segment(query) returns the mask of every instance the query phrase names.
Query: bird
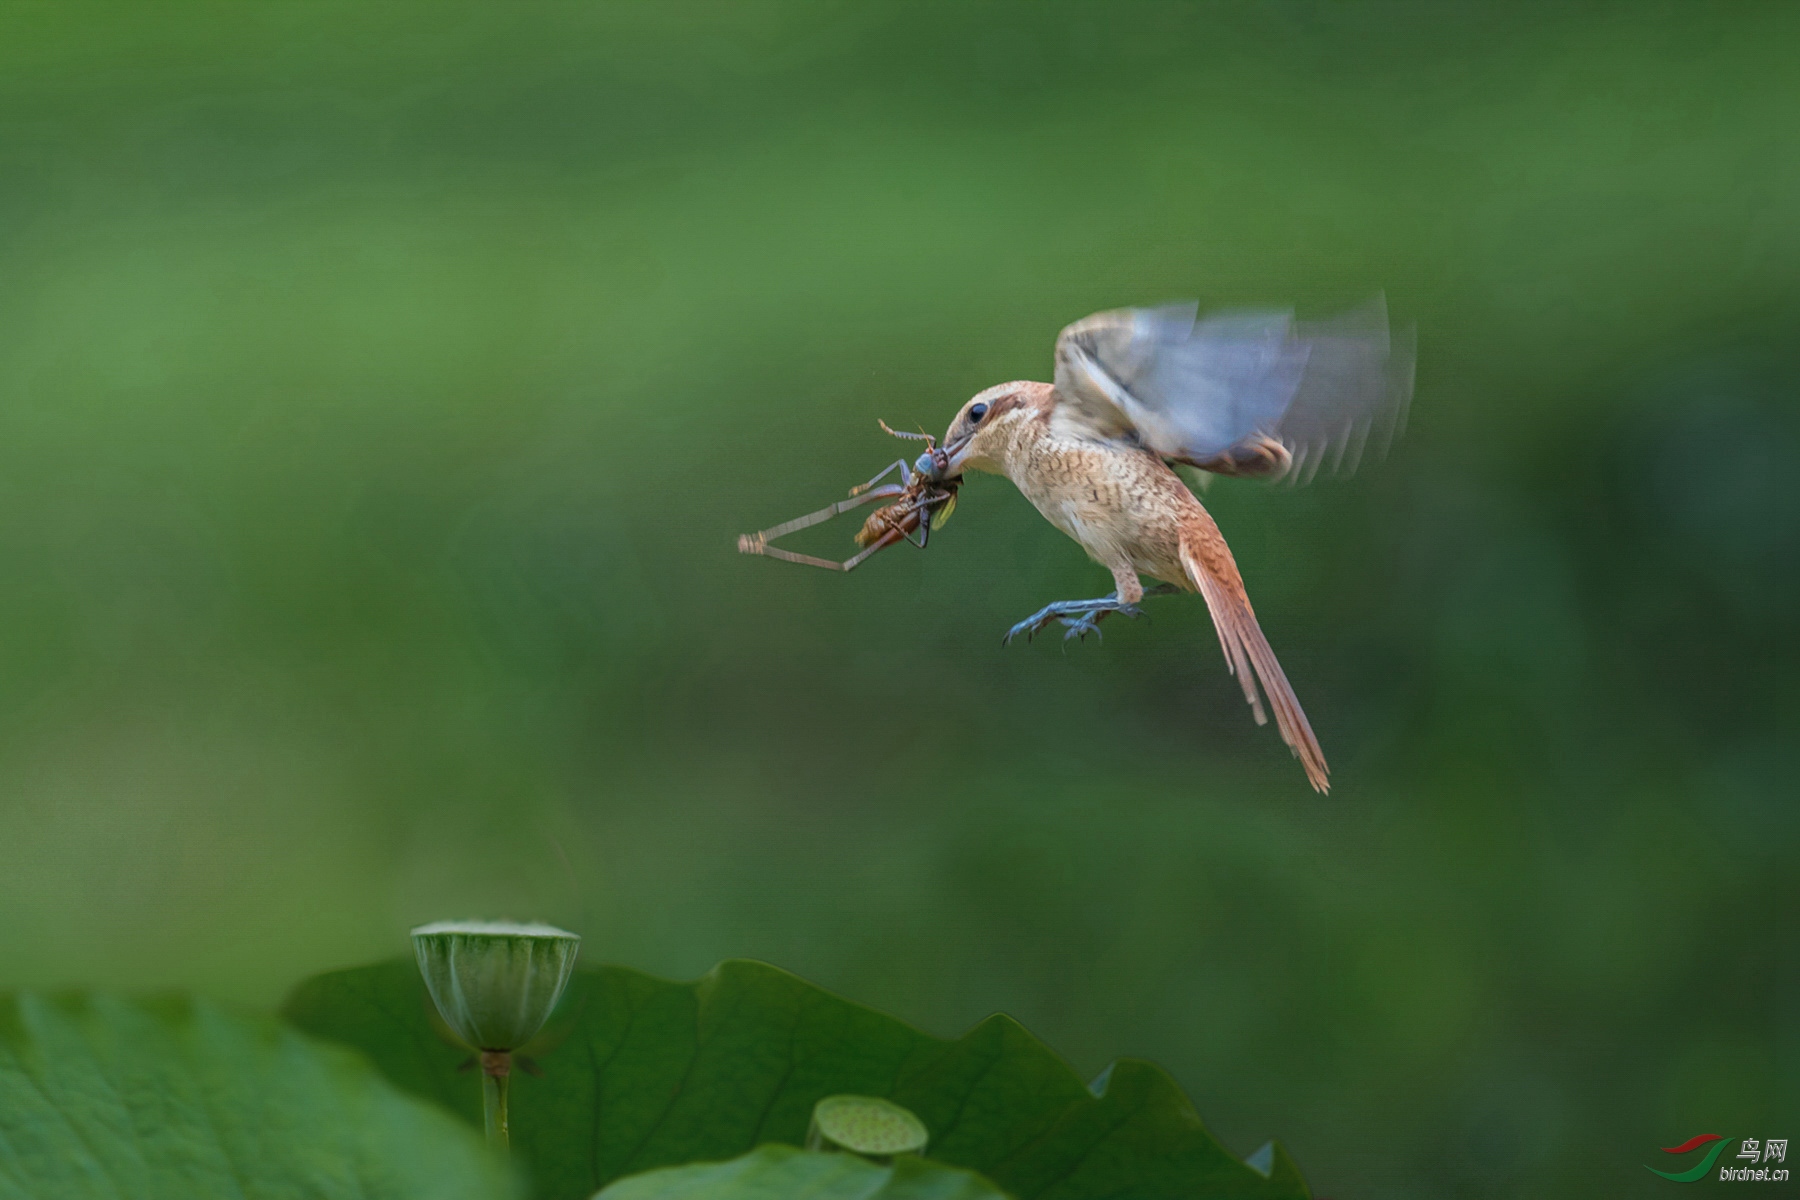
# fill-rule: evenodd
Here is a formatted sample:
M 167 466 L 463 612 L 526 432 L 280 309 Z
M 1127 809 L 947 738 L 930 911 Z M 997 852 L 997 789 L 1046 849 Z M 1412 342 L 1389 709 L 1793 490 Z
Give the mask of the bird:
M 1385 299 L 1379 295 L 1356 309 L 1319 321 L 1297 321 L 1289 309 L 1228 310 L 1200 316 L 1198 302 L 1101 311 L 1065 327 L 1056 340 L 1053 382 L 1015 381 L 986 388 L 964 403 L 945 431 L 941 475 L 956 479 L 969 470 L 1005 475 L 1040 513 L 1112 574 L 1115 589 L 1103 598 L 1054 602 L 1007 631 L 1003 643 L 1061 622 L 1065 639 L 1098 632 L 1099 622 L 1114 611 L 1136 618 L 1144 596 L 1198 591 L 1208 608 L 1225 658 L 1260 726 L 1273 709 L 1278 731 L 1318 793 L 1329 792 L 1331 771 L 1314 731 L 1256 616 L 1235 559 L 1213 517 L 1173 468 L 1181 464 L 1218 475 L 1309 482 L 1318 472 L 1351 472 L 1370 444 L 1383 453 L 1404 424 L 1413 389 L 1414 331 L 1390 332 Z

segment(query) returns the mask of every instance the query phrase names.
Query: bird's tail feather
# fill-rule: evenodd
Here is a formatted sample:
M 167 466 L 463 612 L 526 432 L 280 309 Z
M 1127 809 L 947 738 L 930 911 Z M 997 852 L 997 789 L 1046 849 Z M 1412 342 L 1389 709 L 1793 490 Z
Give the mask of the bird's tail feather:
M 1302 708 L 1259 625 L 1238 572 L 1220 533 L 1207 517 L 1206 527 L 1184 530 L 1179 546 L 1183 567 L 1207 603 L 1229 669 L 1239 681 L 1259 725 L 1268 721 L 1258 689 L 1258 682 L 1274 712 L 1280 734 L 1299 760 L 1312 786 L 1322 794 L 1329 791 L 1329 767 Z

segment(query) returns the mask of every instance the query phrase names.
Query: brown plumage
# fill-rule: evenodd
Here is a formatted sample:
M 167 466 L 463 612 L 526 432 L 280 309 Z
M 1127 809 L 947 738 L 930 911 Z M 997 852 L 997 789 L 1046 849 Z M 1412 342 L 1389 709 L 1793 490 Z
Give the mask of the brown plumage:
M 1059 399 L 1053 384 L 1013 383 L 982 393 L 969 406 L 986 401 L 993 407 L 967 446 L 962 466 L 1005 474 L 1044 516 L 1070 536 L 1114 576 L 1118 601 L 1133 606 L 1144 597 L 1140 574 L 1202 595 L 1208 604 L 1229 669 L 1237 675 L 1259 725 L 1267 719 L 1258 687 L 1267 695 L 1282 736 L 1300 760 L 1310 782 L 1321 793 L 1328 789 L 1328 765 L 1303 711 L 1258 624 L 1235 561 L 1213 518 L 1174 472 L 1153 452 L 1123 443 L 1085 438 L 1058 417 Z
M 1112 573 L 1117 590 L 1107 599 L 1052 604 L 1011 631 L 1033 633 L 1055 620 L 1083 635 L 1113 610 L 1135 615 L 1146 575 L 1175 590 L 1200 592 L 1208 606 L 1229 670 L 1236 675 L 1258 723 L 1266 723 L 1265 695 L 1281 734 L 1318 792 L 1329 790 L 1329 768 L 1309 722 L 1257 620 L 1233 556 L 1211 515 L 1164 460 L 1185 462 L 1222 473 L 1281 477 L 1359 452 L 1373 430 L 1390 439 L 1410 397 L 1411 348 L 1390 352 L 1384 308 L 1377 305 L 1317 327 L 1294 324 L 1281 314 L 1230 314 L 1195 322 L 1193 308 L 1132 310 L 1098 314 L 1067 328 L 1058 340 L 1056 383 L 1014 382 L 985 390 L 963 406 L 944 437 L 955 470 L 977 469 L 1006 475 L 1038 510 Z

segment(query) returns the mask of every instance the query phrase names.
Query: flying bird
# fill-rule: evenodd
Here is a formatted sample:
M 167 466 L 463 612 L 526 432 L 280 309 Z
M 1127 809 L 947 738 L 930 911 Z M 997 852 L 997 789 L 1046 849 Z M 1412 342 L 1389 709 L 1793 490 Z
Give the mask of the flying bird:
M 1281 310 L 1225 311 L 1200 317 L 1195 303 L 1099 312 L 1065 328 L 1056 341 L 1053 383 L 1015 381 L 988 388 L 966 402 L 947 429 L 935 467 L 922 456 L 918 469 L 952 481 L 971 469 L 1006 475 L 1040 513 L 1112 573 L 1115 590 L 1099 599 L 1054 602 L 1010 629 L 1005 640 L 1061 623 L 1067 637 L 1084 636 L 1114 611 L 1136 617 L 1143 596 L 1197 590 L 1208 606 L 1229 671 L 1236 676 L 1259 725 L 1273 709 L 1278 730 L 1318 792 L 1329 790 L 1329 767 L 1314 732 L 1254 613 L 1237 565 L 1215 521 L 1170 465 L 1184 464 L 1218 474 L 1309 482 L 1317 472 L 1349 472 L 1370 445 L 1383 452 L 1403 425 L 1412 390 L 1413 332 L 1390 335 L 1385 302 L 1379 297 L 1359 308 L 1324 321 L 1304 322 Z M 1147 592 L 1139 576 L 1158 581 Z

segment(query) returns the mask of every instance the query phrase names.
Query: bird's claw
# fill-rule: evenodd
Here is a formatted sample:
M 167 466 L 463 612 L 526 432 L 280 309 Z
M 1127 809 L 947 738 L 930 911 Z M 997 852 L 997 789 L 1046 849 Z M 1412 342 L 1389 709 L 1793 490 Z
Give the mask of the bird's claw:
M 1060 602 L 1048 606 L 1039 612 L 1011 627 L 1003 637 L 1002 644 L 1007 645 L 1014 638 L 1022 634 L 1030 641 L 1034 639 L 1036 634 L 1054 621 L 1070 622 L 1065 617 L 1063 610 L 1065 605 L 1079 602 Z
M 1085 642 L 1085 636 L 1092 631 L 1102 641 L 1104 636 L 1099 624 L 1099 619 L 1107 613 L 1116 612 L 1134 619 L 1144 615 L 1143 610 L 1135 605 L 1124 604 L 1113 607 L 1091 610 L 1075 617 L 1062 616 L 1057 618 L 1066 628 L 1064 642 L 1074 637 Z
M 1103 642 L 1104 635 L 1092 614 L 1085 614 L 1078 618 L 1064 618 L 1060 620 L 1066 628 L 1063 638 L 1064 643 L 1074 638 L 1084 642 L 1089 631 L 1093 633 Z
M 1002 641 L 1003 646 L 1009 645 L 1013 639 L 1023 633 L 1030 642 L 1047 622 L 1039 619 L 1041 614 L 1033 617 L 1012 626 L 1003 636 Z
M 1091 632 L 1103 637 L 1098 623 L 1107 613 L 1118 612 L 1133 618 L 1144 615 L 1143 610 L 1134 604 L 1121 603 L 1114 595 L 1096 600 L 1055 602 L 1010 628 L 1003 637 L 1002 644 L 1006 645 L 1022 633 L 1029 641 L 1054 621 L 1066 626 L 1064 641 L 1077 637 L 1082 640 Z

